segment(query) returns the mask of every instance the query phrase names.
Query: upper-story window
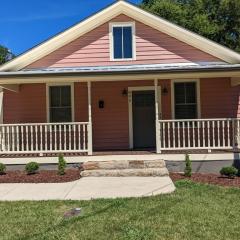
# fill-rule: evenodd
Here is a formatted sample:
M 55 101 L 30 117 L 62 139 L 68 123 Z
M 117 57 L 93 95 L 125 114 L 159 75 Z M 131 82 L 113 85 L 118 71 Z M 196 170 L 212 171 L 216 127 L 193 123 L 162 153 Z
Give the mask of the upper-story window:
M 110 26 L 111 41 L 110 48 L 111 56 L 111 60 L 131 60 L 135 59 L 135 24 L 133 23 L 111 23 Z

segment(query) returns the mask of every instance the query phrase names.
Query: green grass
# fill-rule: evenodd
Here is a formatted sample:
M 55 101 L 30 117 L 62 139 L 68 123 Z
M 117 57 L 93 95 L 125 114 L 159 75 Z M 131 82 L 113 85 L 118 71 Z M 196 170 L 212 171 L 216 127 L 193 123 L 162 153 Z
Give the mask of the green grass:
M 239 239 L 240 213 L 240 189 L 228 188 L 223 188 L 215 186 L 199 184 L 188 181 L 180 181 L 176 183 L 177 189 L 175 193 L 168 195 L 145 198 L 133 199 L 100 200 L 86 201 L 58 201 L 36 202 L 0 202 L 0 240 L 12 239 L 25 240 L 45 239 L 50 240 L 54 239 L 81 240 L 89 239 L 104 240 L 112 240 L 116 239 L 125 240 L 152 240 L 150 239 L 191 240 L 201 239 L 208 240 L 214 240 L 218 239 L 227 240 Z M 84 211 L 83 215 L 69 219 L 63 219 L 64 212 L 74 207 L 82 207 Z

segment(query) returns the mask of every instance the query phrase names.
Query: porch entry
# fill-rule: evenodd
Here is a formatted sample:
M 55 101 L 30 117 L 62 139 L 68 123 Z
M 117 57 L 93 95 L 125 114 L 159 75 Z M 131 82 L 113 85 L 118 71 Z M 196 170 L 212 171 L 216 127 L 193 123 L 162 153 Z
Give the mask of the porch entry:
M 159 85 L 157 88 L 157 96 L 155 96 L 155 86 L 144 86 L 142 87 L 128 87 L 129 97 L 129 130 L 130 148 L 133 149 L 156 148 L 156 114 L 161 113 L 160 105 L 161 93 L 161 89 Z M 158 112 L 156 112 L 156 99 L 158 103 Z
M 149 148 L 155 148 L 156 146 L 156 137 L 155 130 L 156 132 L 155 115 L 155 95 L 154 91 L 150 90 L 146 91 L 134 91 L 132 95 L 133 127 L 133 145 L 134 149 Z

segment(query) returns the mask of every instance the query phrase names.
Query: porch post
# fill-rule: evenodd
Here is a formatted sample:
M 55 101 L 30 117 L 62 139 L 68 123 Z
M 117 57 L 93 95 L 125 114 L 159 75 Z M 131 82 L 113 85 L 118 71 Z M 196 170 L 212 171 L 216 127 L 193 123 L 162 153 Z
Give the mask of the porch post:
M 92 115 L 91 98 L 91 83 L 92 82 L 88 81 L 88 123 L 89 121 L 88 128 L 88 155 L 92 155 L 93 154 L 92 139 Z
M 156 153 L 161 153 L 160 138 L 160 132 L 159 115 L 159 104 L 158 87 L 158 79 L 156 79 L 154 80 L 155 92 L 155 114 L 156 130 Z
M 3 90 L 4 89 L 0 88 L 0 124 L 3 124 Z

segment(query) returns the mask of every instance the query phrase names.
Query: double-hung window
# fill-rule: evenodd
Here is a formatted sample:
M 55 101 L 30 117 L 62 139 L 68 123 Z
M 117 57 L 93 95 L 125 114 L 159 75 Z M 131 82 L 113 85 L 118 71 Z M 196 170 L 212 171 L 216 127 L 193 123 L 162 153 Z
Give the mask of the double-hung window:
M 134 49 L 135 43 L 134 45 L 135 38 L 134 40 L 135 31 L 134 24 L 132 23 L 127 23 L 123 24 L 111 24 L 111 56 L 112 60 L 131 60 L 135 58 L 134 55 L 135 50 Z
M 71 122 L 72 120 L 72 110 L 71 85 L 61 85 L 57 86 L 49 86 L 49 121 L 52 122 Z
M 198 117 L 197 90 L 197 82 L 175 82 L 174 85 L 174 95 L 175 103 L 174 101 L 175 113 L 175 119 L 195 119 Z

